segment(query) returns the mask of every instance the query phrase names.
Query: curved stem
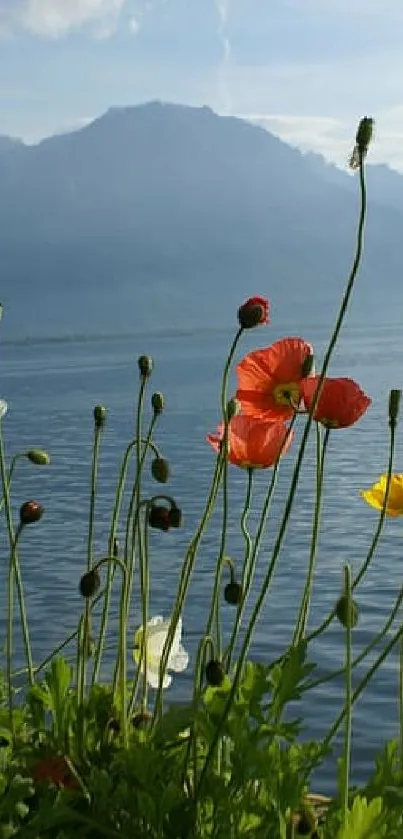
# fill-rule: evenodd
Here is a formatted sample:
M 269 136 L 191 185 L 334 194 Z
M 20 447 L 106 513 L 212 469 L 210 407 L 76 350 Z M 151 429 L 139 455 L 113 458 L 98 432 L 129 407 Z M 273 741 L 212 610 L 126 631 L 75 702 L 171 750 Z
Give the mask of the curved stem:
M 187 551 L 181 573 L 181 579 L 178 590 L 169 629 L 161 658 L 158 688 L 151 727 L 152 731 L 162 712 L 162 685 L 173 641 L 194 565 L 197 551 L 200 541 L 213 509 L 222 475 L 224 453 L 221 451 L 216 460 L 216 465 L 203 515 L 195 535 Z M 227 415 L 227 394 L 229 374 L 233 358 L 243 329 L 239 329 L 234 338 L 224 369 L 221 392 L 221 407 L 225 419 Z
M 264 602 L 286 530 L 298 483 L 302 463 L 315 410 L 318 400 L 323 380 L 326 374 L 335 345 L 346 313 L 361 259 L 364 227 L 366 212 L 366 192 L 364 172 L 364 157 L 360 152 L 359 163 L 360 193 L 360 211 L 357 232 L 355 253 L 352 267 L 331 338 L 325 355 L 321 372 L 313 399 L 311 409 L 305 425 L 283 517 L 273 552 L 271 563 L 255 607 L 242 647 L 231 690 L 228 697 L 225 709 L 220 721 L 217 725 L 205 762 L 201 775 L 198 788 L 199 792 L 206 775 L 207 770 L 219 740 L 239 684 L 244 661 L 261 608 Z
M 323 492 L 323 482 L 324 464 L 325 456 L 329 438 L 329 428 L 326 428 L 323 442 L 323 446 L 321 442 L 321 429 L 318 422 L 316 425 L 316 492 L 310 551 L 308 571 L 299 613 L 292 643 L 292 646 L 296 646 L 305 635 L 309 614 L 309 609 L 314 573 L 319 532 L 321 508 Z
M 18 453 L 13 456 L 7 476 L 7 483 L 9 491 L 10 492 L 13 473 L 16 465 L 17 461 L 26 455 L 22 453 Z M 3 496 L 0 501 L 0 513 L 5 505 L 6 497 L 3 490 Z
M 345 732 L 342 769 L 342 784 L 341 788 L 343 824 L 346 825 L 348 813 L 348 803 L 350 771 L 352 720 L 352 622 L 352 600 L 351 569 L 347 564 L 344 569 L 345 575 L 345 595 L 347 599 L 347 618 L 345 638 L 345 678 L 346 682 L 345 705 Z
M 95 425 L 91 472 L 90 495 L 89 524 L 88 528 L 87 549 L 87 572 L 91 572 L 93 561 L 93 544 L 95 513 L 95 505 L 97 486 L 99 454 L 102 426 Z M 82 629 L 82 641 L 83 647 L 78 658 L 79 664 L 81 668 L 79 705 L 83 706 L 86 685 L 87 665 L 87 651 L 90 633 L 90 601 L 86 598 L 84 609 Z

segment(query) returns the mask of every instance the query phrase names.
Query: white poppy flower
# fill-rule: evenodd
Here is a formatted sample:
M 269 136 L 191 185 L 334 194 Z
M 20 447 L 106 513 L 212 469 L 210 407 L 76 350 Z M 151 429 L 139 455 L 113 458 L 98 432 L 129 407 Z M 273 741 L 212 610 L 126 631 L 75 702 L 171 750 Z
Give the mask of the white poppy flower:
M 8 405 L 6 401 L 2 399 L 0 399 L 0 420 L 4 417 L 8 410 Z
M 150 687 L 158 689 L 159 681 L 159 668 L 163 650 L 170 626 L 170 620 L 164 620 L 162 616 L 156 616 L 148 621 L 146 629 L 147 659 L 147 681 Z M 182 626 L 182 619 L 179 618 L 170 652 L 162 685 L 165 690 L 172 683 L 172 676 L 168 674 L 168 670 L 176 672 L 181 672 L 185 670 L 189 661 L 189 655 L 181 644 Z M 135 631 L 134 642 L 134 659 L 136 663 L 140 664 L 141 651 L 143 640 L 143 628 L 141 627 Z

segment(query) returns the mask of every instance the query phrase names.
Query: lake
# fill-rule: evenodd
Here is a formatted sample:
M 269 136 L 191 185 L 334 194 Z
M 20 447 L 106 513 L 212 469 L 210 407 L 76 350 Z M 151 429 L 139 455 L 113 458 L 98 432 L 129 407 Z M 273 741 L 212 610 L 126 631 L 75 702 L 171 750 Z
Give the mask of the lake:
M 35 447 L 44 447 L 51 453 L 52 465 L 43 469 L 21 460 L 17 467 L 11 494 L 17 518 L 20 504 L 31 497 L 41 501 L 46 511 L 41 523 L 25 531 L 20 551 L 35 658 L 38 662 L 76 626 L 82 605 L 77 586 L 85 565 L 94 405 L 102 403 L 108 407 L 108 419 L 102 438 L 96 518 L 95 554 L 104 555 L 119 466 L 126 444 L 132 438 L 138 380 L 137 357 L 144 352 L 153 356 L 155 366 L 150 388 L 164 392 L 166 405 L 154 438 L 173 467 L 169 490 L 184 511 L 184 527 L 179 531 L 151 533 L 151 613 L 169 616 L 186 547 L 201 516 L 214 465 L 214 454 L 205 441 L 206 433 L 214 430 L 219 419 L 219 387 L 223 363 L 233 336 L 225 332 L 200 332 L 193 334 L 16 343 L 4 343 L 1 348 L 1 396 L 9 402 L 9 412 L 3 423 L 7 455 Z M 388 450 L 387 397 L 390 388 L 402 386 L 403 340 L 399 327 L 385 323 L 372 328 L 345 327 L 329 372 L 354 377 L 374 400 L 367 414 L 354 428 L 331 432 L 325 476 L 323 515 L 310 628 L 315 627 L 334 605 L 341 591 L 343 563 L 349 561 L 356 571 L 365 557 L 377 523 L 377 514 L 359 498 L 359 489 L 369 486 L 386 469 Z M 290 637 L 307 566 L 314 483 L 314 446 L 309 449 L 275 578 L 254 637 L 253 655 L 266 663 L 281 652 Z M 387 521 L 378 551 L 357 596 L 362 612 L 353 637 L 355 655 L 369 642 L 387 617 L 403 579 L 403 533 L 400 519 Z M 397 732 L 397 655 L 392 656 L 382 668 L 355 709 L 353 781 L 361 782 L 370 770 L 377 747 Z M 219 543 L 219 510 L 201 546 L 184 614 L 184 642 L 193 660 L 205 619 Z M 321 736 L 340 711 L 344 684 L 339 680 L 323 685 L 304 699 L 302 707 L 307 726 L 306 736 Z M 288 481 L 297 446 L 284 460 L 257 571 L 255 593 L 265 571 L 288 488 Z M 226 551 L 240 567 L 244 546 L 237 524 L 246 486 L 246 474 L 232 466 L 229 471 L 232 514 Z M 313 647 L 311 656 L 322 675 L 343 664 L 343 629 L 335 621 Z M 282 326 L 251 331 L 242 342 L 238 358 L 254 347 L 267 345 L 283 335 L 299 333 Z M 264 470 L 256 476 L 251 524 L 252 532 L 271 476 Z M 328 336 L 316 323 L 300 335 L 313 343 L 319 359 Z M 181 699 L 189 696 L 190 672 L 177 676 L 166 698 Z M 320 780 L 320 792 L 334 788 L 330 764 Z M 3 529 L 1 546 L 4 590 L 8 552 Z M 401 437 L 398 432 L 395 471 L 403 471 Z M 224 624 L 227 629 L 234 614 L 224 603 Z M 158 485 L 146 482 L 151 492 L 158 492 Z M 21 664 L 21 646 L 16 664 Z

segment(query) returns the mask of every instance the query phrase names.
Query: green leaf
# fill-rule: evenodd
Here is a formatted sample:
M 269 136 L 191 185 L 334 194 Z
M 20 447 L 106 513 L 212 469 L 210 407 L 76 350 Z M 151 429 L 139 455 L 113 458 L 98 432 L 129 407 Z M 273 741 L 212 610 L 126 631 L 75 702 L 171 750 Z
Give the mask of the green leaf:
M 368 804 L 367 799 L 357 796 L 354 800 L 352 808 L 348 813 L 346 823 L 340 830 L 337 835 L 337 839 L 380 839 L 385 835 L 386 827 L 382 810 L 382 799 L 379 797 L 374 799 Z

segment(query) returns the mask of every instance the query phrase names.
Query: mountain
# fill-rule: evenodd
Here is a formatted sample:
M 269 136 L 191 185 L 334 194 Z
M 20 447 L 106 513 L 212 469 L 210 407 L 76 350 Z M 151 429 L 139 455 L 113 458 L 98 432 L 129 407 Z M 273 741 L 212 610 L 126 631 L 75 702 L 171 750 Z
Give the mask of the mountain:
M 358 179 L 290 147 L 263 129 L 236 118 L 217 116 L 211 109 L 153 103 L 131 108 L 113 109 L 79 131 L 50 138 L 33 147 L 11 142 L 0 154 L 0 248 L 2 281 L 0 296 L 6 309 L 2 326 L 5 338 L 124 332 L 163 329 L 230 326 L 239 303 L 250 295 L 262 293 L 271 297 L 277 319 L 289 320 L 297 331 L 308 320 L 332 321 L 351 261 L 358 208 Z M 370 195 L 366 253 L 351 316 L 372 321 L 381 315 L 401 318 L 403 311 L 400 240 L 403 218 L 402 176 L 390 171 L 379 173 L 374 200 Z M 382 199 L 381 181 L 391 180 Z

